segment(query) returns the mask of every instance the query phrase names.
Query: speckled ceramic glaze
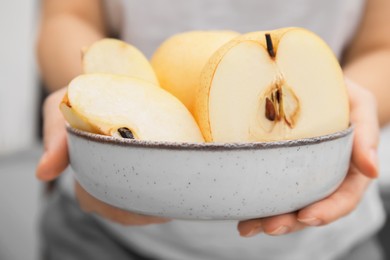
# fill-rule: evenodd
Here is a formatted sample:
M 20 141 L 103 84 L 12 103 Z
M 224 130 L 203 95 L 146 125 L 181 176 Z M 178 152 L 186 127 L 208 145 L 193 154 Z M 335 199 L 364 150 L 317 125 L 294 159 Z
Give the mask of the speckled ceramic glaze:
M 352 128 L 331 135 L 300 140 L 266 143 L 208 144 L 188 144 L 166 143 L 119 139 L 87 133 L 68 127 L 68 135 L 70 159 L 78 181 L 92 195 L 105 202 L 123 209 L 143 214 L 184 219 L 245 219 L 269 216 L 294 211 L 325 197 L 332 193 L 340 185 L 347 172 L 352 149 L 353 133 Z

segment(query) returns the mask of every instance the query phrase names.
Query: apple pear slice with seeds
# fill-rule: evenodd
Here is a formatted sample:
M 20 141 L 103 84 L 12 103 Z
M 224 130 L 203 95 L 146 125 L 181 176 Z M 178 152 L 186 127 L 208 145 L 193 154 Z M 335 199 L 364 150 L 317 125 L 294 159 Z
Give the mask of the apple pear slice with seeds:
M 203 68 L 206 64 L 213 53 L 226 43 L 239 35 L 236 31 L 191 31 L 175 35 L 164 41 L 154 54 L 151 60 L 151 63 L 158 77 L 161 87 L 165 89 L 174 95 L 193 113 L 194 99 L 200 84 L 200 76 Z
M 135 47 L 120 40 L 108 38 L 104 38 L 104 39 L 97 41 L 83 51 L 82 61 L 84 73 L 109 73 L 129 76 L 138 78 L 153 83 L 158 87 L 159 83 L 154 71 L 146 57 Z
M 231 41 L 220 48 L 209 61 L 202 72 L 201 86 L 197 95 L 195 110 L 195 116 L 206 141 L 223 142 L 269 141 L 315 137 L 332 133 L 346 129 L 349 124 L 349 105 L 347 92 L 342 71 L 338 62 L 332 51 L 322 39 L 310 31 L 299 28 L 286 28 L 268 32 L 256 32 L 243 35 Z
M 60 108 L 65 118 L 70 125 L 78 129 L 100 134 L 133 139 L 159 141 L 184 142 L 203 142 L 203 137 L 193 117 L 183 104 L 176 98 L 166 91 L 148 82 L 125 76 L 110 74 L 86 74 L 77 77 L 71 81 L 64 99 L 60 105 Z

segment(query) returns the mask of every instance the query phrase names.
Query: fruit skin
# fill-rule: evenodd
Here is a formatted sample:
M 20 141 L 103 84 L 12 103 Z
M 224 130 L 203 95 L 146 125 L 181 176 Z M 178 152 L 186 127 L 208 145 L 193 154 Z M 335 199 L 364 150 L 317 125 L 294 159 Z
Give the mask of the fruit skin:
M 62 113 L 65 119 L 68 123 L 70 125 L 74 128 L 91 133 L 102 134 L 100 130 L 96 127 L 95 127 L 91 124 L 74 110 L 68 99 L 67 92 L 59 106 L 60 110 Z
M 118 133 L 119 128 L 125 127 L 131 130 L 134 135 L 135 139 L 157 141 L 182 142 L 204 142 L 203 137 L 193 117 L 181 102 L 168 92 L 146 81 L 125 76 L 110 74 L 96 74 L 87 74 L 79 76 L 72 80 L 68 87 L 68 91 L 63 100 L 60 106 L 61 111 L 69 124 L 73 127 L 89 132 L 120 137 Z
M 194 111 L 194 100 L 200 84 L 200 76 L 201 72 L 211 56 L 223 45 L 239 35 L 237 32 L 229 31 L 191 31 L 175 35 L 165 41 L 156 51 L 151 59 L 151 63 L 159 80 L 161 87 L 165 89 L 177 97 L 189 110 L 192 114 Z
M 254 44 L 267 50 L 267 46 L 265 34 L 269 32 L 272 36 L 276 58 L 268 57 L 268 59 L 277 64 L 279 60 L 278 51 L 279 46 L 285 36 L 290 34 L 300 34 L 319 46 L 321 52 L 325 54 L 326 58 L 326 62 L 330 63 L 334 70 L 332 75 L 340 88 L 340 97 L 334 97 L 338 99 L 340 115 L 336 115 L 328 116 L 326 120 L 319 119 L 315 119 L 311 122 L 305 121 L 305 125 L 299 124 L 302 118 L 306 118 L 306 110 L 311 109 L 316 109 L 316 107 L 306 107 L 302 106 L 299 110 L 304 112 L 303 115 L 299 115 L 297 124 L 300 131 L 298 134 L 291 126 L 287 127 L 283 127 L 279 124 L 270 134 L 258 129 L 248 129 L 251 136 L 236 138 L 231 138 L 235 141 L 271 141 L 289 139 L 293 139 L 323 135 L 342 130 L 348 127 L 349 123 L 349 108 L 347 92 L 343 78 L 343 73 L 337 60 L 330 48 L 316 35 L 309 31 L 301 28 L 284 28 L 272 31 L 254 32 L 243 35 L 231 40 L 214 53 L 204 68 L 201 75 L 201 83 L 197 93 L 194 111 L 194 115 L 196 119 L 204 137 L 207 142 L 215 141 L 220 142 L 232 141 L 230 140 L 216 138 L 212 128 L 212 121 L 210 118 L 210 98 L 213 81 L 217 70 L 225 56 L 228 53 L 234 48 L 243 43 Z M 330 119 L 333 117 L 338 120 L 338 125 L 334 127 L 329 127 L 334 123 Z M 318 68 L 322 66 L 321 61 L 318 61 Z M 313 100 L 323 97 L 317 97 L 313 96 Z M 327 113 L 322 111 L 321 117 Z M 328 105 L 332 106 L 330 98 Z M 335 113 L 333 108 L 330 113 Z M 301 130 L 307 126 L 307 130 Z M 258 71 L 260 76 L 262 71 Z M 265 93 L 257 93 L 260 95 Z M 313 67 L 313 64 L 308 65 Z
M 203 68 L 200 77 L 200 84 L 197 90 L 196 97 L 194 97 L 194 104 L 193 113 L 196 120 L 202 132 L 203 136 L 207 142 L 212 142 L 213 140 L 210 123 L 209 112 L 209 100 L 210 88 L 213 78 L 216 69 L 221 60 L 228 51 L 244 40 L 245 39 L 235 39 L 228 42 L 217 50 L 210 58 Z
M 155 73 L 149 62 L 142 52 L 133 46 L 123 41 L 109 38 L 104 38 L 94 43 L 89 47 L 83 50 L 82 61 L 83 70 L 85 74 L 94 73 L 109 73 L 130 76 L 148 81 L 158 86 L 159 84 Z

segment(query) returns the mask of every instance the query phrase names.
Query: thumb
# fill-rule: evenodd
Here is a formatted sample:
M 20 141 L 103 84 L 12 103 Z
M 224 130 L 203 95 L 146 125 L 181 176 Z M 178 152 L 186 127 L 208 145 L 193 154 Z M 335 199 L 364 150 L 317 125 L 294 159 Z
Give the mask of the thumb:
M 375 97 L 367 90 L 348 79 L 346 79 L 349 92 L 351 108 L 351 121 L 355 126 L 355 132 L 352 156 L 352 161 L 361 172 L 368 177 L 375 178 L 378 176 L 378 161 L 377 148 L 378 146 L 380 129 L 377 114 L 377 107 Z
M 67 167 L 69 162 L 67 142 L 65 126 L 65 121 L 59 109 L 59 105 L 65 93 L 66 89 L 62 89 L 50 95 L 46 100 L 43 108 L 44 120 L 43 132 L 44 136 L 44 152 L 37 166 L 36 175 L 38 179 L 45 181 L 49 181 L 54 179 L 59 176 L 62 172 Z

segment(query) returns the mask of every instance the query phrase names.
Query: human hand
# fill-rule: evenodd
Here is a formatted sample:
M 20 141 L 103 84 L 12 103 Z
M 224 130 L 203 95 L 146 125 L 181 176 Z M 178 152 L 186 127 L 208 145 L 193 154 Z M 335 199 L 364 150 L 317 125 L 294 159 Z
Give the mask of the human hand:
M 94 197 L 84 190 L 82 186 L 75 180 L 75 192 L 81 209 L 87 212 L 91 213 L 95 213 L 105 218 L 117 223 L 124 225 L 141 225 L 156 224 L 165 223 L 169 221 L 169 219 L 161 218 L 160 217 L 148 216 L 130 212 L 119 208 L 114 207 L 99 200 Z
M 43 181 L 49 181 L 53 180 L 59 176 L 69 164 L 67 140 L 66 136 L 65 121 L 59 109 L 59 105 L 66 92 L 66 88 L 64 88 L 53 93 L 46 99 L 43 107 L 44 123 L 43 129 L 44 133 L 44 152 L 38 164 L 36 174 L 37 178 Z M 77 198 L 82 209 L 88 212 L 93 212 L 98 214 L 105 218 L 109 219 L 115 222 L 126 225 L 143 225 L 155 223 L 163 223 L 169 221 L 166 219 L 146 216 L 133 213 L 111 206 L 95 198 L 88 193 L 76 182 L 75 190 Z
M 296 212 L 269 217 L 249 220 L 239 222 L 238 226 L 238 230 L 241 236 L 250 237 L 263 232 L 270 235 L 280 235 L 289 233 L 300 230 L 308 226 L 316 226 L 325 225 L 337 220 L 353 211 L 360 201 L 372 178 L 378 177 L 378 170 L 377 147 L 379 139 L 379 125 L 377 117 L 377 110 L 375 98 L 369 91 L 347 79 L 346 80 L 350 99 L 351 115 L 351 121 L 355 128 L 355 132 L 352 155 L 349 171 L 345 179 L 338 189 L 332 194 L 326 198 L 310 205 Z
M 44 120 L 43 129 L 43 134 L 44 152 L 38 164 L 36 172 L 37 178 L 43 181 L 51 181 L 58 177 L 65 169 L 69 163 L 67 141 L 66 137 L 65 120 L 59 109 L 59 105 L 66 92 L 66 87 L 53 93 L 48 97 L 46 99 L 43 106 L 43 116 Z

